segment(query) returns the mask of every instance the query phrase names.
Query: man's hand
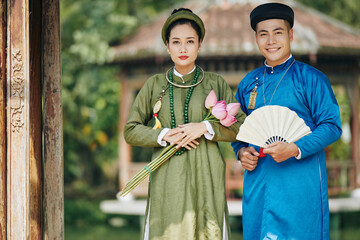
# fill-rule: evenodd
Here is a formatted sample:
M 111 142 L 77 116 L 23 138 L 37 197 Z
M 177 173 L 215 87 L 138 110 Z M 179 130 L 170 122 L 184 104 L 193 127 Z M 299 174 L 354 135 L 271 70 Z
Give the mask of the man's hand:
M 267 145 L 265 145 L 264 148 L 263 152 L 270 155 L 275 161 L 279 163 L 284 161 L 290 158 L 291 157 L 297 156 L 299 153 L 297 145 L 294 143 L 277 142 Z
M 258 162 L 258 158 L 259 154 L 253 147 L 244 147 L 239 150 L 239 154 L 238 155 L 244 169 L 245 168 L 246 170 L 253 171 L 256 167 Z

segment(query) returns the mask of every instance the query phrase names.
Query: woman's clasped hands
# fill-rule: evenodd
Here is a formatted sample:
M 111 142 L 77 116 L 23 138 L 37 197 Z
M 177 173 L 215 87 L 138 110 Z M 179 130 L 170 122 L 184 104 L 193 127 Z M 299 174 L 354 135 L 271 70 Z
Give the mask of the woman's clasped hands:
M 189 150 L 194 149 L 200 144 L 197 140 L 199 138 L 207 132 L 207 129 L 205 123 L 201 122 L 199 123 L 191 123 L 180 125 L 177 128 L 171 129 L 167 132 L 163 138 L 165 141 L 170 143 L 171 145 L 174 144 L 176 145 L 176 148 L 184 147 Z

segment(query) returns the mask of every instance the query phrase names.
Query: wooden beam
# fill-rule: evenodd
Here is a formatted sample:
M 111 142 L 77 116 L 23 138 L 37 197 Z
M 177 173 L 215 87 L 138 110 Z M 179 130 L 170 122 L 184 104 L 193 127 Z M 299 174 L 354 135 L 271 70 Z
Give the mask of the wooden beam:
M 236 90 L 241 80 L 246 76 L 247 72 L 243 71 L 235 71 L 231 72 L 219 72 L 218 74 L 222 76 L 228 84 L 230 86 L 234 89 Z
M 6 222 L 7 214 L 6 207 L 7 203 L 6 186 L 6 103 L 5 105 L 6 97 L 6 0 L 1 0 L 0 3 L 0 66 L 0 239 L 6 239 Z
M 118 162 L 119 168 L 119 184 L 120 190 L 124 188 L 127 181 L 132 177 L 129 173 L 130 169 L 130 165 L 132 160 L 132 147 L 126 143 L 123 134 L 124 126 L 127 120 L 130 110 L 134 97 L 134 88 L 129 87 L 127 78 L 125 72 L 121 77 L 121 90 L 119 115 L 119 158 Z
M 43 116 L 44 148 L 44 228 L 45 232 L 44 237 L 45 240 L 51 239 L 64 239 L 64 190 L 63 179 L 64 175 L 63 140 L 63 120 L 62 109 L 61 86 L 61 69 L 60 46 L 60 27 L 59 4 L 59 0 L 42 0 L 43 28 Z
M 29 157 L 30 163 L 29 175 L 30 181 L 29 185 L 30 231 L 30 240 L 42 239 L 42 128 L 41 124 L 42 116 L 41 70 L 41 17 L 42 19 L 41 10 L 41 1 L 31 0 L 29 4 L 29 12 L 31 13 L 29 16 L 29 42 L 30 40 L 29 49 L 30 53 L 29 58 L 30 70 L 29 75 L 30 79 L 29 84 L 30 91 L 29 118 Z
M 354 176 L 355 176 L 354 183 L 354 187 L 359 187 L 360 185 L 360 163 L 359 142 L 359 64 L 357 64 L 356 66 L 355 64 L 354 76 L 352 94 L 352 103 L 351 105 L 352 109 L 351 114 L 352 112 L 351 119 L 351 132 L 352 136 L 351 140 L 352 152 L 352 159 L 355 173 Z

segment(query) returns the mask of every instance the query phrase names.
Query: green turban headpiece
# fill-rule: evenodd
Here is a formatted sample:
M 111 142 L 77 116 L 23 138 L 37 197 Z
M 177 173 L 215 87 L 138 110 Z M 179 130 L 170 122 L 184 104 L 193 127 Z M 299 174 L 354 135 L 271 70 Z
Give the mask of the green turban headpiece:
M 200 40 L 201 41 L 202 41 L 205 35 L 205 29 L 203 21 L 195 14 L 192 12 L 185 10 L 181 10 L 169 16 L 165 23 L 164 24 L 162 30 L 162 39 L 165 45 L 167 40 L 166 38 L 166 34 L 167 30 L 172 23 L 176 21 L 181 19 L 185 19 L 190 20 L 196 23 L 199 27 L 201 31 Z

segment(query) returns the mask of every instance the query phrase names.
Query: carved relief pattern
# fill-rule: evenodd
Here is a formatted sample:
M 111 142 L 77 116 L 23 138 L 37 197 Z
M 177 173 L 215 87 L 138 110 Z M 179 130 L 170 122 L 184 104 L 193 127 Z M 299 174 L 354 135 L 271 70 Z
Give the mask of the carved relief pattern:
M 20 131 L 24 125 L 23 116 L 24 99 L 23 95 L 24 89 L 24 81 L 25 83 L 23 64 L 23 55 L 19 49 L 12 50 L 12 69 L 11 67 L 12 75 L 11 82 L 10 97 L 11 105 L 10 103 L 11 113 L 11 119 L 12 131 L 15 132 L 15 131 L 20 132 Z

